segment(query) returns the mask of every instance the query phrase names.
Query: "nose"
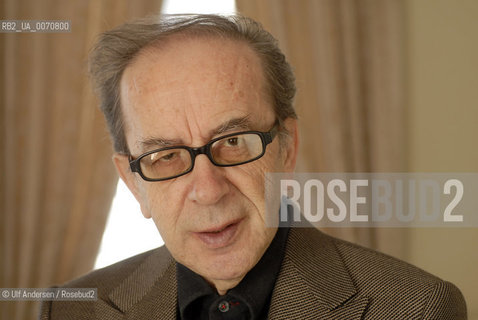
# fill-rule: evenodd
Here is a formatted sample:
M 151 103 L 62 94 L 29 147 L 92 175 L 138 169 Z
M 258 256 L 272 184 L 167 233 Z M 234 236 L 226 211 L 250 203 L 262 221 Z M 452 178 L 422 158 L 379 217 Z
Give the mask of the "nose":
M 196 157 L 194 167 L 190 175 L 190 179 L 192 179 L 192 185 L 187 196 L 189 200 L 202 205 L 213 205 L 220 201 L 220 199 L 228 193 L 230 187 L 223 173 L 223 169 L 212 164 L 206 155 L 203 154 Z

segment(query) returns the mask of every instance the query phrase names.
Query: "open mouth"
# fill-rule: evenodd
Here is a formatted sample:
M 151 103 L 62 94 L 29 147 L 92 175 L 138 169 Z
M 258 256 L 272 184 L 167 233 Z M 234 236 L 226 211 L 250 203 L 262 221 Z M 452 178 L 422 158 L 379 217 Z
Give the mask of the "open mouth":
M 196 232 L 195 234 L 199 240 L 209 248 L 214 249 L 224 247 L 230 244 L 234 241 L 236 235 L 240 224 L 242 220 L 238 220 L 218 228 L 213 229 L 201 232 Z

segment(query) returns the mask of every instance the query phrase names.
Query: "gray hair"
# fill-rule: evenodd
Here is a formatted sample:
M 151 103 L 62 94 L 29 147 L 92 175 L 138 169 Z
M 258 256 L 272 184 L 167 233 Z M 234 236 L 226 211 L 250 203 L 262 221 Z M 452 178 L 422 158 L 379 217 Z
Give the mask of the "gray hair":
M 100 98 L 100 108 L 104 115 L 112 138 L 115 151 L 120 153 L 129 154 L 128 148 L 125 136 L 121 109 L 120 92 L 120 82 L 124 70 L 129 65 L 142 49 L 149 46 L 159 44 L 172 35 L 181 34 L 194 37 L 204 35 L 220 37 L 247 43 L 257 53 L 261 60 L 268 89 L 271 96 L 277 121 L 281 124 L 288 118 L 297 118 L 293 105 L 293 100 L 296 92 L 294 76 L 290 66 L 278 46 L 277 40 L 257 22 L 249 18 L 237 15 L 231 16 L 209 15 L 164 15 L 145 18 L 123 24 L 109 31 L 102 33 L 92 50 L 89 59 L 89 71 L 95 90 Z

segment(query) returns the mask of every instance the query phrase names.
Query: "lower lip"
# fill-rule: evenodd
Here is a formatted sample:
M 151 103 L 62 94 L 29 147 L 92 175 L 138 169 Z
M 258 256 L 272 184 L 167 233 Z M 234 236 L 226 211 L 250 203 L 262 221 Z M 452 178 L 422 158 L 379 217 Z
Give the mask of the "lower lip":
M 234 238 L 237 233 L 240 221 L 228 226 L 220 232 L 201 232 L 195 233 L 198 238 L 209 248 L 214 249 L 225 247 L 233 242 Z

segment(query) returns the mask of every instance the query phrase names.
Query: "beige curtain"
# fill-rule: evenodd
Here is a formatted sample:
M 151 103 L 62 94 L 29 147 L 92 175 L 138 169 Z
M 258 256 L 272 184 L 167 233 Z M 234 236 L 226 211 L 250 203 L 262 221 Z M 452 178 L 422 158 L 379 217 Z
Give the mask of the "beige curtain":
M 103 118 L 98 109 L 87 79 L 86 64 L 88 51 L 98 33 L 131 18 L 159 12 L 162 1 L 93 0 L 77 1 L 45 0 L 4 0 L 0 6 L 0 18 L 5 19 L 42 19 L 71 20 L 72 33 L 0 34 L 1 73 L 0 94 L 1 103 L 0 122 L 1 153 L 0 160 L 0 245 L 1 251 L 0 288 L 28 287 L 45 287 L 61 283 L 89 271 L 94 263 L 117 181 L 111 159 L 112 151 Z M 0 319 L 35 319 L 39 304 L 28 302 L 0 302 Z
M 405 121 L 404 109 L 405 97 L 403 80 L 404 60 L 404 25 L 403 0 L 260 0 L 237 0 L 238 10 L 243 14 L 256 19 L 275 35 L 295 70 L 298 90 L 296 105 L 299 116 L 301 147 L 297 172 L 396 172 L 405 171 L 404 143 Z M 323 230 L 336 236 L 401 257 L 406 258 L 406 231 L 402 229 L 383 229 L 345 228 Z

